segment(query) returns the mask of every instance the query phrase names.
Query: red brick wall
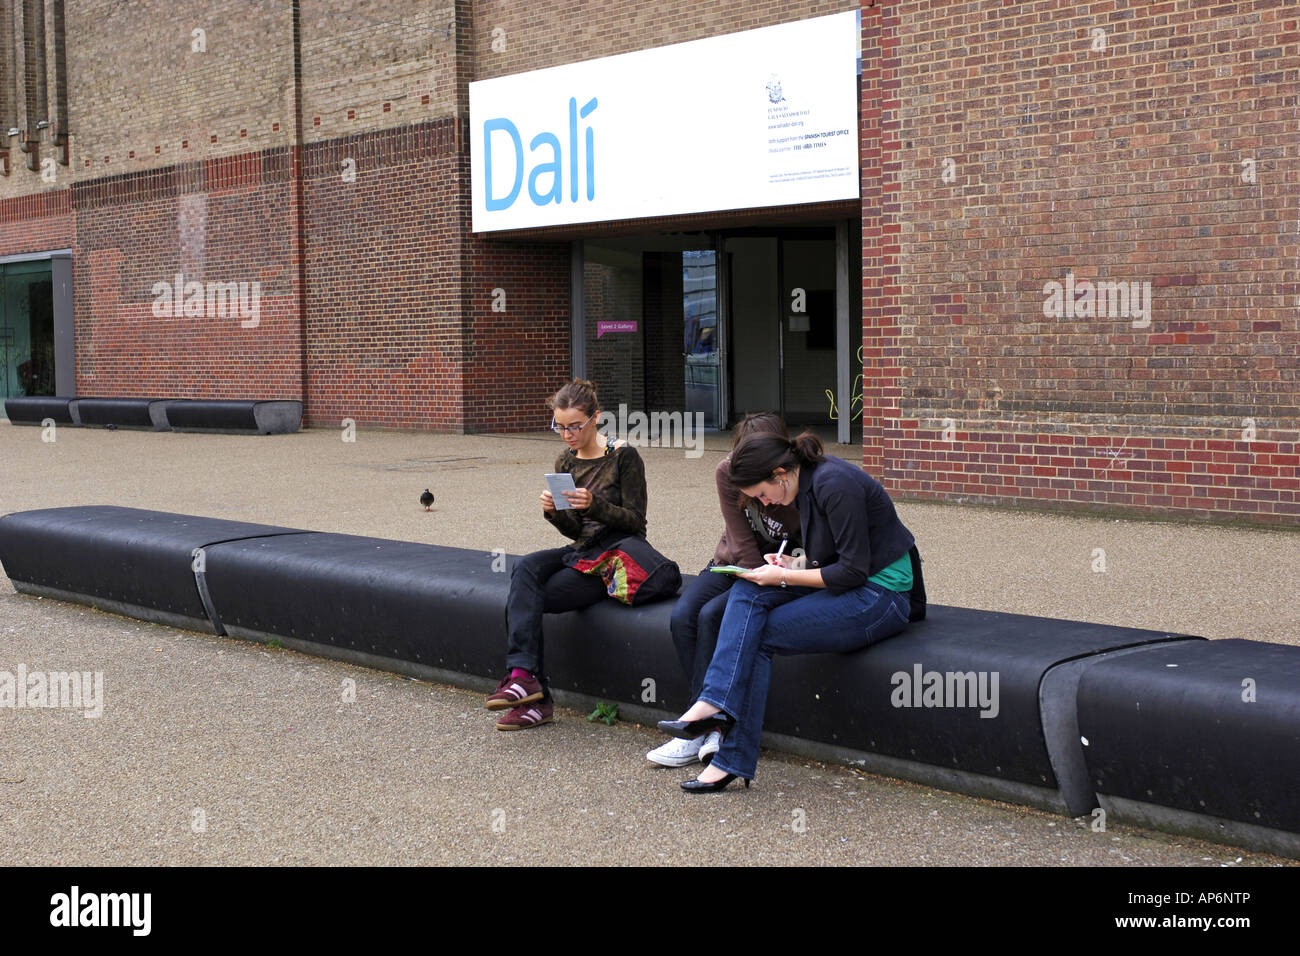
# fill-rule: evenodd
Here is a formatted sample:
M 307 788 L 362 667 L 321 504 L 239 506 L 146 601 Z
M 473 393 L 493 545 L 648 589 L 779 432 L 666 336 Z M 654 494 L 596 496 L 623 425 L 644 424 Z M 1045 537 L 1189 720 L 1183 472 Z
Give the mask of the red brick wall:
M 864 7 L 863 141 L 865 408 L 864 464 L 905 496 L 1300 524 L 1297 442 L 1300 414 L 1300 332 L 1298 328 L 1300 180 L 1300 37 L 1295 6 L 1267 0 L 1234 3 L 1047 0 L 1035 5 L 936 1 Z M 1075 317 L 1043 315 L 1048 283 L 1067 276 L 1151 284 L 1150 325 L 1140 316 Z
M 78 183 L 71 188 L 76 230 L 73 259 L 77 389 L 79 395 L 238 398 L 299 398 L 301 393 L 301 329 L 290 200 L 291 151 L 279 149 Z M 260 314 L 245 328 L 241 317 L 159 318 L 154 313 L 154 283 L 171 282 L 177 273 L 197 282 L 260 282 Z
M 309 424 L 336 427 L 346 417 L 360 425 L 460 430 L 463 419 L 462 317 L 460 296 L 462 235 L 456 213 L 462 182 L 457 152 L 458 125 L 450 118 L 399 129 L 367 133 L 309 145 L 305 151 L 308 401 L 305 413 Z
M 346 417 L 361 425 L 460 431 L 538 429 L 550 420 L 544 401 L 569 375 L 569 244 L 478 240 L 468 235 L 468 161 L 463 152 L 463 125 L 449 118 L 402 129 L 376 132 L 309 145 L 306 149 L 308 422 L 334 428 Z
M 71 203 L 71 191 L 65 189 L 0 200 L 0 249 L 5 256 L 31 252 L 43 252 L 72 247 L 74 230 Z
M 571 375 L 570 348 L 570 247 L 568 242 L 531 242 L 470 239 L 464 310 L 470 327 L 466 343 L 466 431 L 527 431 L 545 428 L 552 417 L 546 402 Z M 504 306 L 504 311 L 493 311 L 494 300 Z

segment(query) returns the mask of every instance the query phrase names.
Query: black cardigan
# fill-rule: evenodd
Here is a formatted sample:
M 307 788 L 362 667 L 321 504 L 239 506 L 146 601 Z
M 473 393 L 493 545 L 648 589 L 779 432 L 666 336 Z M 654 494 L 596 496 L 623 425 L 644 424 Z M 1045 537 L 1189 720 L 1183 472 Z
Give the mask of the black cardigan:
M 836 457 L 827 457 L 823 462 L 801 468 L 796 502 L 800 515 L 804 548 L 810 569 L 820 568 L 824 585 L 835 594 L 865 585 L 869 578 L 913 549 L 914 537 L 897 516 L 892 500 L 881 484 L 862 469 Z M 920 582 L 919 561 L 914 559 L 914 591 Z

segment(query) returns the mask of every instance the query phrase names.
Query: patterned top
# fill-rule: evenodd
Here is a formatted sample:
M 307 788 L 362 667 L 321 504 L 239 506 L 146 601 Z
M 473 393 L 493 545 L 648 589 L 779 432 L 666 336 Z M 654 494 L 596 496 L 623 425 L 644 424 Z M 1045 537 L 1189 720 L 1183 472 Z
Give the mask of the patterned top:
M 576 487 L 590 489 L 593 496 L 592 504 L 585 509 L 543 512 L 545 518 L 567 537 L 574 539 L 573 552 L 565 560 L 596 556 L 607 549 L 612 541 L 628 535 L 644 537 L 646 530 L 647 491 L 643 461 L 634 447 L 625 443 L 620 445 L 607 438 L 604 456 L 594 459 L 580 459 L 573 450 L 567 449 L 557 457 L 553 471 L 571 473 Z

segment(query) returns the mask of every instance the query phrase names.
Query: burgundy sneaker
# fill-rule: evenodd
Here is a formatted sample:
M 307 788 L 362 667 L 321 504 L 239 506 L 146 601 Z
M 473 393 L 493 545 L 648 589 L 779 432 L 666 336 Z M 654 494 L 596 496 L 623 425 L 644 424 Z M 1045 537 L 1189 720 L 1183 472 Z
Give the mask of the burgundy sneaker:
M 545 700 L 534 704 L 525 704 L 514 708 L 507 715 L 497 722 L 496 729 L 504 731 L 511 731 L 525 729 L 553 721 L 553 703 Z
M 501 680 L 495 692 L 487 697 L 485 705 L 488 710 L 508 709 L 542 700 L 544 696 L 544 691 L 539 681 L 534 678 L 516 678 L 508 676 Z

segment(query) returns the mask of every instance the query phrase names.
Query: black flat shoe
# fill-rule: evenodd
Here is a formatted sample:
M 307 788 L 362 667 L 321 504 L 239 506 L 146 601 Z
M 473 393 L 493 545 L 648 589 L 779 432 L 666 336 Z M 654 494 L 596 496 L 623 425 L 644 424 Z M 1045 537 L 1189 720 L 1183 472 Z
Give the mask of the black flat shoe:
M 733 780 L 737 779 L 736 775 L 729 773 L 718 781 L 702 782 L 697 779 L 682 782 L 680 786 L 685 791 L 689 793 L 714 793 L 724 791 Z M 751 778 L 744 778 L 746 788 L 750 788 Z
M 672 736 L 682 739 L 694 739 L 715 730 L 724 731 L 734 726 L 734 719 L 722 712 L 707 717 L 693 721 L 671 720 L 662 720 L 658 722 L 658 729 Z

